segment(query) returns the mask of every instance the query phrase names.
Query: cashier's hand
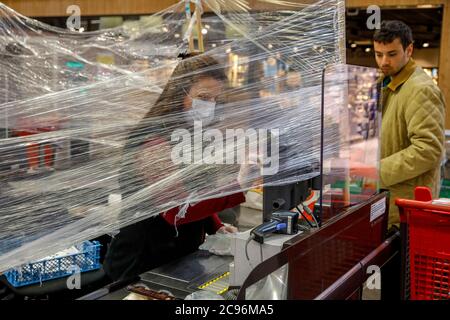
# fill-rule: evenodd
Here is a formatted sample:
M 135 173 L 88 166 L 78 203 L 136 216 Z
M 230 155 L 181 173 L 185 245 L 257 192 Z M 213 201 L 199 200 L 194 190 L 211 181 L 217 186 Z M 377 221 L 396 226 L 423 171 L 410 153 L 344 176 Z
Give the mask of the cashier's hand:
M 237 233 L 238 231 L 239 230 L 235 227 L 230 225 L 225 225 L 223 226 L 217 230 L 217 233 L 229 234 L 230 233 Z
M 262 164 L 261 163 L 256 155 L 250 155 L 250 157 L 246 155 L 247 157 L 241 165 L 238 175 L 237 180 L 239 184 L 242 189 L 252 188 L 260 186 L 263 184 L 263 179 L 261 175 Z

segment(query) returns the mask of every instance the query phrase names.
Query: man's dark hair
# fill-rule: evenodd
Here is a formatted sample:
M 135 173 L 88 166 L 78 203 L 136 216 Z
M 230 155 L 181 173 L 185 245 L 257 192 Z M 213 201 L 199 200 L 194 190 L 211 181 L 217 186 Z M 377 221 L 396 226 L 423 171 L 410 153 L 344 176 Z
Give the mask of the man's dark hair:
M 397 38 L 399 38 L 404 50 L 413 42 L 412 32 L 409 26 L 404 23 L 404 22 L 396 20 L 391 20 L 389 21 L 382 21 L 380 28 L 374 33 L 373 40 L 377 42 L 380 42 L 385 44 L 390 43 Z

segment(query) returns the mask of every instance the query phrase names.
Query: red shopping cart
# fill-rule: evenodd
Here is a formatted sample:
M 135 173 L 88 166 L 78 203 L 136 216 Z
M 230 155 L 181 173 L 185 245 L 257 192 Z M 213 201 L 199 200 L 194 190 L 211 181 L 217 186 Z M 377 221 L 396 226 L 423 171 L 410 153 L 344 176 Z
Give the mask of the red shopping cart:
M 415 200 L 400 199 L 396 199 L 395 203 L 399 208 L 403 234 L 402 237 L 406 244 L 406 247 L 404 264 L 406 268 L 405 276 L 410 278 L 406 282 L 409 287 L 409 296 L 411 300 L 435 300 L 450 299 L 450 198 L 447 202 L 444 199 L 432 200 L 431 189 L 424 187 L 417 187 L 415 190 Z

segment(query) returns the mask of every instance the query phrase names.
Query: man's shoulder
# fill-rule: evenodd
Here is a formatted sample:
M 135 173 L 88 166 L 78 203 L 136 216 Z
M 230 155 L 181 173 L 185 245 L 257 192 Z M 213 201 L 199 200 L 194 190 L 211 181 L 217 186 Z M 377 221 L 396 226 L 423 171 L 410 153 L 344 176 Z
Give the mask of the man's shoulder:
M 437 99 L 443 101 L 443 96 L 441 91 L 437 85 L 433 81 L 429 75 L 425 73 L 421 67 L 417 67 L 413 74 L 409 78 L 403 85 L 400 90 L 399 95 L 399 99 L 405 99 L 409 101 L 419 99 L 423 99 L 424 97 Z
M 419 109 L 423 109 L 427 112 L 431 112 L 431 110 L 441 110 L 440 112 L 445 109 L 445 104 L 443 96 L 439 88 L 427 74 L 419 67 L 418 67 L 402 88 L 402 92 L 401 99 L 408 102 L 404 104 L 405 110 L 413 111 L 415 112 Z
M 415 70 L 408 80 L 404 83 L 407 87 L 416 88 L 428 88 L 434 90 L 439 90 L 439 87 L 435 84 L 430 76 L 419 66 L 417 66 Z

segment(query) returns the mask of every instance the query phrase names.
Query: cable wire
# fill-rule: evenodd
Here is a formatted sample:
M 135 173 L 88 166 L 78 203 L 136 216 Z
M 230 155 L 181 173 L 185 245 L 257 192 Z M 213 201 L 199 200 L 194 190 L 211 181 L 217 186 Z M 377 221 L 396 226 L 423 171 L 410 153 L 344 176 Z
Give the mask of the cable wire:
M 309 221 L 305 215 L 303 213 L 297 205 L 296 208 L 301 215 L 305 220 L 312 229 L 314 227 Z
M 254 235 L 252 234 L 253 235 L 249 235 L 251 236 L 247 239 L 245 247 L 245 254 L 248 261 L 250 262 L 250 259 L 248 255 L 248 246 L 250 242 L 254 239 Z
M 260 242 L 260 252 L 261 262 L 265 261 L 263 259 L 263 252 L 262 245 Z

